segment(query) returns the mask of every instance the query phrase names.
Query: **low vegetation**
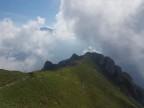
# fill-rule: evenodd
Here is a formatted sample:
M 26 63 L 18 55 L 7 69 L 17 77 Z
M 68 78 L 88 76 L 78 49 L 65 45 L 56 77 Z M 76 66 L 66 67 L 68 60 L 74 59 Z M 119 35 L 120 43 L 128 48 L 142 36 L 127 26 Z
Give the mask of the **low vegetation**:
M 0 90 L 0 108 L 142 108 L 142 106 L 136 102 L 136 101 L 131 98 L 128 97 L 123 94 L 108 81 L 103 75 L 97 65 L 90 61 L 86 60 L 82 60 L 77 62 L 74 66 L 71 66 L 60 69 L 49 71 L 41 71 L 33 72 L 28 74 L 24 74 L 19 72 L 6 72 L 0 71 L 0 86 L 3 86 L 11 82 L 13 82 L 17 81 L 18 82 L 13 85 L 4 87 Z M 24 80 L 20 80 L 24 78 L 26 79 Z

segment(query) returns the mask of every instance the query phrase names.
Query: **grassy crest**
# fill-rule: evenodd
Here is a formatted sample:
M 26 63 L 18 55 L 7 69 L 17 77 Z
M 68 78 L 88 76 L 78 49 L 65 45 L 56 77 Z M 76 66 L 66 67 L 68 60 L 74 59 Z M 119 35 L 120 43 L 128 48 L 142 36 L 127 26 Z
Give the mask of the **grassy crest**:
M 74 66 L 52 71 L 34 72 L 30 74 L 24 74 L 17 72 L 13 74 L 9 72 L 6 73 L 0 72 L 0 77 L 2 80 L 0 79 L 0 86 L 2 86 L 6 84 L 7 83 L 18 80 L 15 84 L 10 86 L 4 87 L 0 90 L 0 108 L 143 108 L 138 104 L 134 101 L 135 100 L 129 98 L 124 95 L 109 82 L 103 75 L 100 71 L 100 69 L 92 62 L 88 60 L 84 60 L 77 62 Z M 23 78 L 28 78 L 24 80 L 20 80 Z M 27 76 L 32 76 L 30 77 Z

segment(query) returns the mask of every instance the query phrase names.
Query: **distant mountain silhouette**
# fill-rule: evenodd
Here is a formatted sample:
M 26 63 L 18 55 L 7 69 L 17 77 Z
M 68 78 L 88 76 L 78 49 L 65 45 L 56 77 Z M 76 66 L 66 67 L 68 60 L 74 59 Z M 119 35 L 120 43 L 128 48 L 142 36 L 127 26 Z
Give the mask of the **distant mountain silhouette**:
M 37 30 L 39 30 L 48 32 L 53 33 L 54 30 L 50 28 L 46 27 L 41 27 Z

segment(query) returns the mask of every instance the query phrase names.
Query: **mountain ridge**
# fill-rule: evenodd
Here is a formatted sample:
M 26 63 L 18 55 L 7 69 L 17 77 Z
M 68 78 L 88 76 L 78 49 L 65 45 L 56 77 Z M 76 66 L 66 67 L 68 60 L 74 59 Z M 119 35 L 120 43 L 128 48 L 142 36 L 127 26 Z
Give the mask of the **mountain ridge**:
M 104 55 L 96 53 L 95 53 L 88 52 L 83 55 L 79 56 L 76 54 L 74 54 L 68 59 L 61 61 L 57 64 L 53 64 L 52 62 L 48 61 L 46 61 L 44 67 L 43 66 L 42 71 L 49 70 L 53 70 L 63 68 L 69 66 L 73 66 L 75 63 L 75 61 L 85 59 L 90 59 L 96 63 L 102 71 L 103 75 L 107 78 L 108 78 L 111 83 L 115 86 L 123 93 L 128 96 L 133 98 L 138 102 L 143 105 L 144 105 L 144 90 L 140 87 L 136 85 L 133 81 L 132 77 L 126 72 L 123 72 L 120 66 L 116 65 L 114 61 L 114 60 L 109 57 L 106 56 L 106 58 Z
M 124 72 L 118 72 L 118 74 L 115 74 L 115 71 L 123 70 L 120 67 L 116 66 L 114 62 L 111 58 L 103 56 L 102 54 L 92 53 L 87 53 L 81 56 L 74 54 L 68 59 L 61 61 L 57 64 L 54 64 L 48 60 L 45 64 L 43 69 L 39 71 L 34 71 L 29 73 L 25 73 L 13 71 L 0 70 L 0 108 L 24 108 L 22 107 L 30 108 L 68 108 L 66 107 L 73 108 L 143 108 L 142 103 L 143 96 L 141 93 L 141 88 L 135 89 L 135 86 L 130 75 Z M 114 66 L 114 73 L 109 70 L 113 70 Z M 137 95 L 133 95 L 134 92 Z M 138 96 L 140 97 L 133 97 Z

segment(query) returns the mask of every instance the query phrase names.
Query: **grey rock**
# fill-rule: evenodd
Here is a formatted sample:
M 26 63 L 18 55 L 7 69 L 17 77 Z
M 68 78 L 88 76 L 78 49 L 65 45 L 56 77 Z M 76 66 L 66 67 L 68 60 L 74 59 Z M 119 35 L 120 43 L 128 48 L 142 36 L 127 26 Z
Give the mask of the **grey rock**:
M 100 66 L 104 66 L 105 60 L 105 58 L 102 54 L 101 56 L 100 54 L 98 63 Z
M 49 61 L 46 61 L 42 70 L 52 70 L 56 68 L 56 65 Z
M 105 57 L 105 61 L 104 66 L 105 72 L 106 72 L 111 75 L 113 75 L 115 71 L 115 63 L 111 58 L 107 57 Z

